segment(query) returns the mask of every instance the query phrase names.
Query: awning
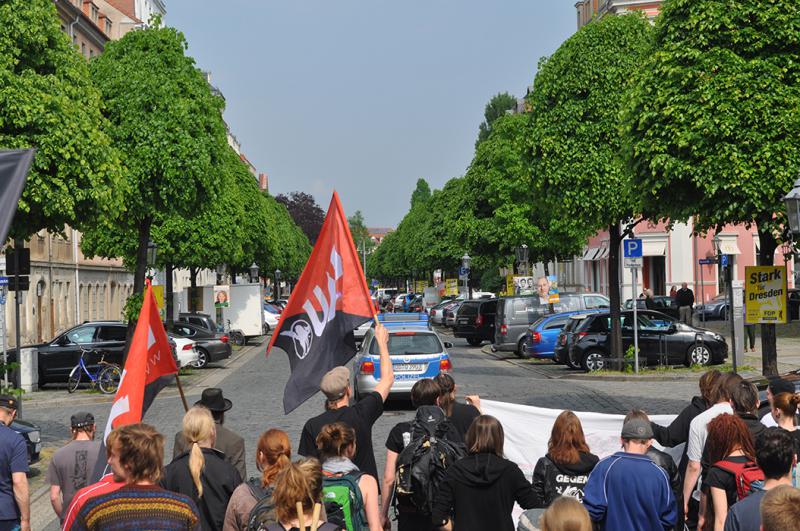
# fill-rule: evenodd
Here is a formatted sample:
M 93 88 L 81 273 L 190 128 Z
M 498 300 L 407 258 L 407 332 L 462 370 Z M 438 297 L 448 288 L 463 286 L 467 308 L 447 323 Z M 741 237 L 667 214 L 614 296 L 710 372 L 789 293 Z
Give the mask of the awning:
M 664 256 L 666 252 L 666 248 L 667 244 L 666 240 L 653 240 L 643 239 L 642 244 L 643 244 L 642 253 L 643 256 Z
M 731 239 L 729 240 L 721 240 L 719 243 L 719 253 L 723 255 L 736 255 L 741 254 L 740 250 L 735 239 Z
M 606 259 L 608 257 L 609 251 L 607 247 L 601 247 L 598 252 L 594 258 L 595 261 L 598 261 Z
M 587 261 L 593 261 L 600 248 L 594 247 L 588 247 L 584 253 L 582 259 L 582 260 Z

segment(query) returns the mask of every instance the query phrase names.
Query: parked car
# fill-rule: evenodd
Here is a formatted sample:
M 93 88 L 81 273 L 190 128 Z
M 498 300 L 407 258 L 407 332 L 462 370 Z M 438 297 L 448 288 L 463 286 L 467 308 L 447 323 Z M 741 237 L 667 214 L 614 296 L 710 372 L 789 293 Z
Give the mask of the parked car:
M 663 362 L 667 365 L 706 365 L 723 363 L 728 354 L 725 339 L 717 333 L 687 325 L 659 312 L 644 310 L 637 315 L 640 358 L 645 365 L 657 365 Z M 610 313 L 603 312 L 590 315 L 575 330 L 576 336 L 571 347 L 570 356 L 586 371 L 594 371 L 606 368 L 611 350 L 611 322 Z M 633 345 L 633 311 L 623 311 L 621 316 L 623 352 Z
M 423 312 L 425 311 L 423 295 L 416 295 L 412 301 L 410 302 L 408 312 Z
M 540 304 L 538 295 L 530 295 L 506 297 L 498 299 L 495 333 L 493 349 L 497 351 L 516 352 L 519 357 L 523 355 L 524 347 L 523 342 L 530 326 L 540 318 L 550 314 L 589 309 L 601 309 L 610 307 L 610 301 L 605 295 L 594 293 L 579 293 L 565 292 L 560 295 L 560 302 L 553 304 Z
M 185 337 L 178 335 L 171 331 L 168 336 L 171 341 L 171 346 L 174 350 L 174 356 L 178 367 L 196 366 L 199 360 L 199 354 L 197 350 L 195 341 Z
M 178 321 L 188 323 L 203 328 L 208 331 L 213 333 L 220 332 L 224 332 L 224 327 L 220 324 L 216 323 L 214 319 L 208 314 L 197 312 L 183 312 L 179 314 Z
M 270 331 L 275 329 L 279 323 L 280 316 L 280 312 L 272 305 L 265 303 L 263 311 L 264 322 L 263 327 L 263 335 L 266 335 L 270 333 Z
M 445 310 L 444 315 L 444 326 L 452 328 L 455 326 L 455 321 L 457 313 L 464 301 L 458 300 L 454 305 L 450 306 Z
M 579 326 L 583 320 L 587 318 L 592 313 L 577 313 L 570 316 L 564 327 L 559 334 L 557 339 L 557 343 L 554 349 L 554 362 L 566 365 L 570 368 L 575 369 L 580 368 L 579 363 L 570 357 L 570 348 L 576 335 L 575 331 Z M 601 310 L 594 310 L 595 313 Z
M 523 340 L 523 356 L 530 358 L 545 359 L 553 359 L 554 362 L 560 363 L 555 358 L 555 353 L 557 342 L 564 328 L 573 316 L 578 315 L 586 315 L 601 311 L 596 309 L 594 310 L 582 310 L 555 314 L 542 317 L 530 326 Z
M 182 321 L 174 322 L 174 324 L 172 332 L 176 335 L 194 340 L 196 344 L 195 347 L 198 353 L 198 359 L 194 366 L 198 368 L 205 368 L 210 362 L 214 362 L 229 358 L 231 355 L 232 351 L 227 334 L 220 332 L 212 332 L 206 328 Z
M 29 463 L 34 463 L 38 461 L 40 457 L 41 445 L 41 430 L 39 426 L 27 421 L 19 419 L 14 419 L 9 427 L 22 436 L 26 443 Z
M 695 314 L 698 319 L 713 320 L 725 320 L 729 312 L 729 308 L 726 295 L 722 292 L 705 303 L 696 304 L 694 308 Z
M 800 320 L 800 289 L 788 289 L 787 296 L 787 301 L 788 315 L 790 320 Z
M 410 396 L 411 387 L 419 380 L 425 378 L 432 378 L 443 372 L 449 372 L 453 367 L 446 349 L 453 346 L 449 343 L 443 343 L 437 333 L 427 328 L 428 320 L 417 322 L 393 322 L 391 327 L 387 326 L 389 337 L 388 347 L 395 375 L 395 380 L 389 396 L 406 398 Z M 355 398 L 373 391 L 379 380 L 375 377 L 380 375 L 380 358 L 377 343 L 374 337 L 374 329 L 371 328 L 367 333 L 359 351 L 354 358 L 352 371 L 354 375 L 353 388 Z
M 653 296 L 653 302 L 654 308 L 651 309 L 665 314 L 678 319 L 680 318 L 677 304 L 672 297 L 661 295 Z M 644 298 L 636 298 L 637 306 L 637 310 L 647 310 L 646 302 Z M 633 309 L 633 302 L 631 299 L 627 299 L 622 307 L 628 311 Z
M 405 293 L 399 293 L 394 297 L 393 302 L 393 306 L 395 311 L 402 311 L 403 309 L 403 304 L 405 297 L 409 294 Z
M 770 408 L 766 393 L 770 378 L 763 376 L 756 376 L 747 380 L 756 385 L 759 392 L 759 398 L 760 402 L 759 411 L 759 417 L 770 413 Z M 794 393 L 800 393 L 800 369 L 795 369 L 795 370 L 779 375 L 779 377 L 790 382 L 794 387 Z M 800 419 L 800 415 L 798 415 L 796 422 Z
M 477 346 L 481 345 L 483 341 L 492 341 L 494 337 L 495 323 L 495 318 L 497 306 L 497 299 L 481 299 L 479 300 L 470 300 L 462 303 L 456 315 L 454 330 L 454 336 L 457 338 L 465 338 L 470 346 Z
M 432 308 L 429 313 L 430 319 L 433 324 L 444 325 L 444 314 L 446 309 L 451 306 L 458 303 L 457 301 L 452 299 L 442 301 L 442 302 Z

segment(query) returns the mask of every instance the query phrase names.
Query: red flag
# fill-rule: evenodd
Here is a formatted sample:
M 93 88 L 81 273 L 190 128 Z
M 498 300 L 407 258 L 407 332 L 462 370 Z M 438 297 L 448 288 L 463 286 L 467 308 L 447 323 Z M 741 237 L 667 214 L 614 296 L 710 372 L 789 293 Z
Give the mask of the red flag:
M 284 409 L 287 414 L 318 391 L 321 377 L 333 367 L 345 364 L 356 353 L 352 333 L 354 329 L 374 317 L 374 310 L 352 237 L 338 195 L 334 192 L 321 232 L 303 272 L 290 298 L 270 341 L 268 353 L 275 345 L 288 353 L 292 372 L 284 392 Z

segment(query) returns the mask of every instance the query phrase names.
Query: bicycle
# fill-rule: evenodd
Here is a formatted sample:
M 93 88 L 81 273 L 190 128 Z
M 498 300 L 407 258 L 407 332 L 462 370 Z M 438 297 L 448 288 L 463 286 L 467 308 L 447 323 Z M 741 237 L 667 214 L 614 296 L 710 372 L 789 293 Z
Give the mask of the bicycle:
M 231 329 L 231 324 L 229 318 L 227 321 L 227 331 L 233 344 L 237 346 L 244 346 L 246 343 L 246 338 L 244 334 L 243 334 L 241 330 L 235 330 Z
M 101 358 L 97 365 L 96 371 L 92 372 L 86 364 L 84 359 L 87 354 L 97 353 L 96 350 L 85 349 L 81 347 L 81 353 L 78 365 L 75 366 L 70 373 L 68 381 L 68 392 L 73 393 L 78 387 L 84 373 L 89 377 L 91 387 L 97 385 L 102 393 L 107 394 L 112 394 L 116 392 L 119 386 L 121 378 L 121 370 L 119 366 L 113 363 L 106 362 L 104 359 L 106 353 L 100 352 Z

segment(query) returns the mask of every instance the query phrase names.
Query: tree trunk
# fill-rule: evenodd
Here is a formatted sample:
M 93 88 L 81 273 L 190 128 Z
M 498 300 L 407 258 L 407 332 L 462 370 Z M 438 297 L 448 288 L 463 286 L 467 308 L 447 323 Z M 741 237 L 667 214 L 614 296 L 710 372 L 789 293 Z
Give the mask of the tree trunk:
M 197 286 L 197 280 L 198 268 L 192 267 L 189 268 L 190 274 L 190 282 L 189 305 L 189 312 L 196 312 L 197 310 L 195 302 L 195 294 Z
M 238 270 L 234 266 L 230 266 L 229 271 L 230 269 L 231 282 L 229 283 L 233 284 L 231 285 L 236 284 L 236 275 Z
M 145 217 L 139 226 L 138 243 L 134 275 L 134 296 L 141 296 L 144 292 L 146 270 L 147 268 L 147 248 L 150 238 L 151 218 Z M 123 368 L 126 360 L 137 322 L 135 319 L 131 319 L 128 323 L 123 361 Z
M 778 376 L 776 340 L 776 328 L 774 324 L 761 324 L 762 371 L 764 376 Z M 759 237 L 760 249 L 759 257 L 760 265 L 774 265 L 774 254 L 777 247 L 777 242 L 771 231 L 763 232 L 760 228 L 758 232 Z
M 612 358 L 622 359 L 625 356 L 622 350 L 621 325 L 620 320 L 621 315 L 620 310 L 621 304 L 620 285 L 619 251 L 621 243 L 621 237 L 620 228 L 618 223 L 614 223 L 609 228 L 609 234 L 610 238 L 609 245 L 608 268 L 609 290 L 611 325 L 611 354 Z M 622 368 L 623 362 L 614 362 L 618 369 Z
M 165 297 L 166 317 L 167 329 L 172 330 L 174 322 L 173 277 L 173 264 L 169 262 L 165 264 L 165 269 L 166 283 L 164 297 Z

